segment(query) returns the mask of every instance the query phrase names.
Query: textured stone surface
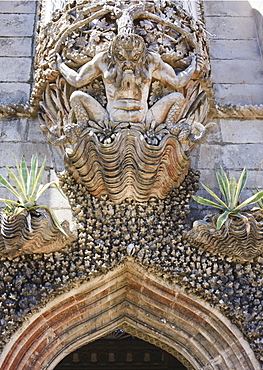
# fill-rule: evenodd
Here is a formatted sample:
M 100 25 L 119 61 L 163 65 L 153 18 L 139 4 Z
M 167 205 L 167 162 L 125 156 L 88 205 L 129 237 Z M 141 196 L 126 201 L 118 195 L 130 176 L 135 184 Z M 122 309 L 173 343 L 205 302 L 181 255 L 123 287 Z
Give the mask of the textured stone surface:
M 32 39 L 28 37 L 29 38 L 22 38 L 16 37 L 18 38 L 14 38 L 8 37 L 10 38 L 0 38 L 0 56 L 12 57 L 13 56 L 31 56 L 32 54 Z
M 209 31 L 209 39 L 211 60 L 212 78 L 214 85 L 216 101 L 220 104 L 262 104 L 262 93 L 263 89 L 262 84 L 263 79 L 262 74 L 263 68 L 255 20 L 251 6 L 248 1 L 204 1 L 204 8 L 206 19 L 207 30 Z
M 2 104 L 17 103 L 24 104 L 28 102 L 30 94 L 30 89 L 31 87 L 29 83 L 19 83 L 15 82 L 13 83 L 1 83 L 0 86 L 0 103 Z
M 261 60 L 260 50 L 257 39 L 247 40 L 214 40 L 212 37 L 209 42 L 210 46 L 210 56 L 212 59 L 227 60 L 227 59 L 234 60 L 238 59 L 245 60 Z
M 104 255 L 105 243 L 95 245 L 98 257 L 94 258 L 90 248 L 84 250 L 76 245 L 69 249 L 67 254 L 58 253 L 44 256 L 30 256 L 18 258 L 12 262 L 2 259 L 1 273 L 4 285 L 5 294 L 1 296 L 2 305 L 7 308 L 2 312 L 2 341 L 6 341 L 9 335 L 17 326 L 21 324 L 25 317 L 42 305 L 49 307 L 48 302 L 63 292 L 67 291 L 72 284 L 75 286 L 88 280 L 92 277 L 106 272 L 110 266 L 117 266 L 125 257 L 126 253 L 132 254 L 134 259 L 151 273 L 180 286 L 186 289 L 192 295 L 198 296 L 219 310 L 241 329 L 256 354 L 260 359 L 260 339 L 262 334 L 261 330 L 260 318 L 262 299 L 262 258 L 255 261 L 251 264 L 238 264 L 230 263 L 225 259 L 202 252 L 183 240 L 173 245 L 169 243 L 159 249 L 153 249 L 146 245 L 137 250 L 127 243 L 118 249 L 116 256 Z M 94 314 L 98 315 L 98 309 L 92 305 L 88 311 L 85 301 L 91 303 L 91 297 L 86 301 L 83 295 L 78 298 L 74 294 L 74 299 L 71 305 L 67 305 L 64 318 L 60 315 L 61 324 L 65 329 L 65 320 L 68 315 L 72 317 L 73 308 L 77 307 L 79 313 L 88 312 L 90 319 Z M 197 302 L 191 302 L 194 311 L 189 318 L 185 310 L 186 302 L 183 303 L 185 322 L 191 323 L 195 317 L 202 326 L 204 316 L 197 311 Z M 162 288 L 162 295 L 158 300 L 159 304 L 169 307 L 167 294 Z M 172 294 L 171 306 L 174 313 L 178 305 L 178 294 Z M 129 318 L 139 314 L 138 321 L 142 311 L 134 308 L 126 314 Z M 107 280 L 107 295 L 106 304 L 109 305 L 111 280 Z M 113 284 L 114 291 L 121 289 L 121 278 Z M 113 316 L 103 313 L 102 322 L 111 321 Z M 51 309 L 45 314 L 53 321 L 57 322 Z M 131 302 L 143 302 L 144 300 L 133 295 Z M 157 288 L 146 289 L 145 283 L 140 292 L 151 292 Z M 206 344 L 213 354 L 213 340 Z M 99 329 L 101 324 L 97 320 L 97 325 L 93 326 L 93 332 Z M 165 314 L 163 324 L 170 320 Z M 224 369 L 230 368 L 232 370 L 233 365 L 225 365 Z M 117 307 L 113 300 L 110 307 Z M 158 250 L 159 258 L 153 257 Z M 96 297 L 96 293 L 93 289 L 92 296 Z M 210 320 L 215 324 L 210 312 Z M 93 325 L 93 320 L 89 320 L 89 325 Z M 127 281 L 124 289 L 127 293 Z M 124 296 L 115 294 L 115 298 Z M 43 332 L 43 323 L 39 328 Z M 46 331 L 43 339 L 49 335 Z M 244 369 L 250 369 L 248 363 Z M 199 324 L 195 324 L 192 329 L 196 328 Z M 255 368 L 259 369 L 258 365 L 254 363 Z M 100 297 L 105 297 L 105 291 Z M 241 363 L 237 362 L 240 370 Z M 71 298 L 73 293 L 68 293 Z M 26 362 L 32 366 L 32 362 Z M 173 324 L 177 321 L 172 319 Z M 219 338 L 217 333 L 217 344 Z
M 246 40 L 258 37 L 257 36 L 253 17 L 206 17 L 206 25 L 208 30 L 212 37 L 216 39 L 232 40 Z M 242 27 L 240 26 L 242 23 Z
M 219 368 L 226 370 L 259 370 L 260 367 L 247 343 L 242 337 L 241 333 L 224 317 L 214 308 L 205 304 L 203 300 L 188 294 L 179 286 L 172 281 L 168 282 L 155 276 L 151 267 L 142 266 L 138 261 L 128 257 L 122 264 L 115 268 L 107 274 L 85 282 L 82 286 L 74 287 L 70 292 L 60 296 L 28 320 L 18 337 L 11 341 L 10 346 L 7 350 L 5 359 L 1 364 L 1 369 L 6 370 L 23 366 L 24 370 L 38 370 L 48 365 L 53 367 L 67 354 L 71 351 L 104 336 L 117 329 L 121 330 L 163 349 L 177 358 L 190 370 L 196 369 L 201 370 L 215 369 L 214 364 Z M 50 259 L 51 264 L 58 268 L 58 256 Z M 34 290 L 35 284 L 21 289 L 27 292 L 30 288 Z
M 263 85 L 263 66 L 261 61 L 256 61 L 252 60 L 248 62 L 244 60 L 214 60 L 211 61 L 213 81 L 216 83 L 237 84 L 244 84 L 242 83 L 250 84 L 257 83 Z
M 21 1 L 3 0 L 1 1 L 0 2 L 0 12 L 3 13 L 8 13 L 12 14 L 21 13 L 27 13 L 27 14 L 31 13 L 35 13 L 36 8 L 36 4 L 37 2 L 33 0 L 23 0 Z
M 223 143 L 257 143 L 259 144 L 263 142 L 263 121 L 257 120 L 250 121 L 244 120 L 234 120 L 228 119 L 230 120 L 225 120 L 221 121 L 222 139 Z
M 205 0 L 204 3 L 204 7 L 206 15 L 211 16 L 219 16 L 238 17 L 242 16 L 243 17 L 250 17 L 252 14 L 252 9 L 250 4 L 249 1 L 244 1 L 235 0 L 231 1 L 227 0 L 221 1 L 214 0 L 210 1 L 209 0 Z
M 30 58 L 21 57 L 19 58 L 1 57 L 0 60 L 1 65 L 0 76 L 0 81 L 5 82 L 28 82 L 30 79 L 31 75 L 32 59 Z
M 227 83 L 223 84 L 214 84 L 215 95 L 216 101 L 220 104 L 231 104 L 229 103 L 240 105 L 255 104 L 259 105 L 262 104 L 262 100 L 263 86 L 262 84 L 257 84 L 256 81 L 252 84 L 246 84 L 242 83 L 232 84 Z M 261 79 L 259 82 L 261 83 Z
M 32 36 L 34 24 L 35 22 L 35 15 L 33 14 L 1 14 L 0 12 L 0 22 L 2 26 L 1 27 L 0 35 L 3 37 L 4 36 Z
M 29 101 L 31 72 L 33 63 L 31 55 L 32 55 L 34 38 L 34 29 L 36 21 L 36 1 L 0 1 L 0 61 L 1 65 L 0 74 L 0 104 L 24 104 Z M 27 82 L 30 84 L 21 84 L 21 82 Z

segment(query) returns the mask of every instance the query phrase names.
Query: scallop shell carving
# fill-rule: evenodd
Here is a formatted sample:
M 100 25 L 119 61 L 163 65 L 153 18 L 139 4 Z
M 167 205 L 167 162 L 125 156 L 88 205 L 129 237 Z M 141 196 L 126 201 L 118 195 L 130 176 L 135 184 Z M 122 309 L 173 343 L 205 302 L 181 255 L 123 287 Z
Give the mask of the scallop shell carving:
M 246 229 L 246 223 L 240 218 L 236 217 L 229 219 L 218 231 L 216 228 L 216 223 L 218 215 L 213 214 L 208 216 L 202 221 L 199 220 L 194 222 L 193 227 L 187 234 L 192 243 L 214 254 L 218 254 L 242 261 L 249 261 L 257 257 L 263 253 L 263 211 L 257 211 L 252 213 L 243 213 L 248 219 L 250 227 L 249 233 Z
M 50 215 L 47 211 L 35 212 L 30 212 L 30 218 L 28 218 L 28 212 L 25 210 L 16 215 L 8 215 L 4 213 L 0 213 L 0 226 L 1 230 L 0 239 L 0 255 L 18 256 L 23 254 L 42 253 L 48 253 L 60 250 L 72 241 L 75 237 L 70 232 L 68 223 L 65 220 L 62 224 L 64 229 L 69 236 L 68 238 L 56 227 Z M 28 222 L 31 222 L 31 231 L 28 226 Z
M 78 143 L 73 151 L 68 153 L 65 161 L 68 168 L 77 182 L 82 183 L 87 188 L 90 193 L 96 197 L 100 197 L 106 193 L 115 203 L 119 203 L 128 198 L 132 198 L 140 202 L 145 202 L 151 197 L 155 197 L 160 199 L 164 199 L 169 191 L 173 188 L 180 185 L 189 169 L 190 159 L 184 152 L 181 145 L 174 136 L 168 134 L 164 136 L 159 145 L 149 145 L 144 138 L 142 134 L 135 130 L 131 129 L 126 129 L 118 133 L 111 144 L 102 144 L 95 135 L 91 136 L 87 135 Z

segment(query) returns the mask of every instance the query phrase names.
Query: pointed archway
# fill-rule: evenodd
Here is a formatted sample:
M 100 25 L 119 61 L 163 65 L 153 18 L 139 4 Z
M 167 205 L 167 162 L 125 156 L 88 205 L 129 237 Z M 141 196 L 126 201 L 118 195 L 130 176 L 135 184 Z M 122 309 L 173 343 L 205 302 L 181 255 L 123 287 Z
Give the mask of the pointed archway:
M 61 296 L 52 301 L 30 319 L 12 338 L 4 350 L 0 363 L 1 370 L 52 370 L 66 356 L 73 351 L 120 328 L 133 335 L 163 349 L 179 359 L 189 369 L 259 370 L 260 366 L 248 344 L 243 338 L 239 330 L 217 311 L 202 301 L 185 293 L 180 287 L 162 280 L 147 272 L 130 258 L 122 265 L 103 276 L 97 277 Z
M 65 357 L 55 368 L 55 370 L 81 370 L 85 369 L 94 370 L 170 370 L 187 370 L 187 368 L 176 358 L 162 349 L 129 334 L 122 330 L 117 330 L 107 335 L 76 350 Z

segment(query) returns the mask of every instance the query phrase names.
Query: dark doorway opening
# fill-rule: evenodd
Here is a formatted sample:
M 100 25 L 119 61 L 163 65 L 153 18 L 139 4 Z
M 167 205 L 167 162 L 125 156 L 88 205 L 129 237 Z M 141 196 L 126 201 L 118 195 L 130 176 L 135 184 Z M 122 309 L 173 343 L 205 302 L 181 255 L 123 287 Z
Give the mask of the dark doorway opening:
M 116 330 L 116 331 L 102 338 L 80 348 L 71 353 L 62 360 L 55 368 L 55 370 L 126 370 L 186 370 L 186 367 L 174 357 L 162 349 L 142 340 L 132 336 L 121 330 Z

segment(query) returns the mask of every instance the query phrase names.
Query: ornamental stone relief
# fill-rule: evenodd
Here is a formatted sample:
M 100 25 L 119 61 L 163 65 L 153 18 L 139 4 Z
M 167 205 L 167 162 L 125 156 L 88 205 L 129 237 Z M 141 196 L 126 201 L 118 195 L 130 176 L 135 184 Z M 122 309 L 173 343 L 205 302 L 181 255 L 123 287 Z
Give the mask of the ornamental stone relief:
M 179 2 L 135 2 L 131 5 L 126 2 L 119 3 L 86 1 L 81 3 L 68 3 L 52 22 L 40 28 L 36 60 L 36 82 L 32 97 L 40 102 L 40 126 L 50 143 L 59 147 L 64 157 L 66 167 L 76 181 L 84 185 L 89 192 L 96 197 L 106 195 L 117 204 L 129 198 L 143 203 L 151 198 L 164 199 L 172 188 L 180 186 L 190 166 L 190 151 L 193 145 L 204 141 L 214 124 L 207 123 L 208 99 L 205 92 L 207 80 L 210 72 L 204 30 L 201 22 L 188 15 Z

